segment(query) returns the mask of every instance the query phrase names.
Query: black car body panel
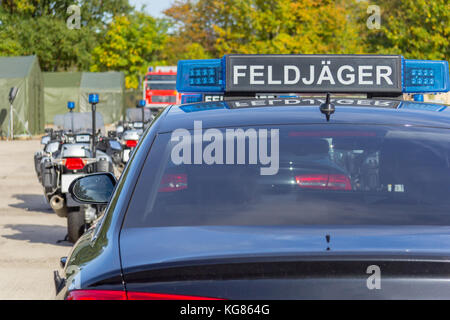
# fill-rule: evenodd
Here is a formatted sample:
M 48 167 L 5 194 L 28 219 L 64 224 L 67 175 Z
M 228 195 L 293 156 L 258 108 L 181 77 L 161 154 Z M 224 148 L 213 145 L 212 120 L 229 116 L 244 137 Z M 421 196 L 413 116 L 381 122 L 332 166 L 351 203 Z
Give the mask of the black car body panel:
M 111 201 L 106 209 L 104 214 L 92 228 L 82 236 L 74 246 L 68 257 L 64 272 L 65 284 L 57 294 L 57 298 L 64 299 L 68 295 L 69 291 L 83 288 L 98 289 L 125 290 L 122 276 L 120 256 L 119 237 L 121 227 L 131 194 L 130 192 L 121 192 L 124 190 L 133 190 L 140 172 L 142 166 L 157 130 L 157 122 L 150 129 L 145 138 L 141 140 L 137 147 L 144 144 L 142 152 L 134 153 L 132 157 L 134 165 L 127 165 L 117 185 Z
M 312 106 L 287 106 L 244 108 L 230 108 L 223 102 L 220 108 L 208 108 L 208 103 L 201 104 L 204 108 L 199 112 L 188 112 L 177 106 L 167 108 L 145 132 L 126 167 L 104 216 L 98 226 L 84 235 L 74 247 L 65 267 L 66 283 L 57 296 L 63 299 L 69 291 L 77 289 L 101 289 L 139 291 L 208 296 L 220 298 L 244 299 L 365 298 L 450 298 L 450 265 L 449 226 L 381 227 L 353 226 L 287 227 L 267 226 L 261 227 L 214 226 L 135 228 L 122 228 L 130 202 L 143 167 L 156 136 L 180 128 L 192 129 L 194 120 L 202 120 L 205 128 L 216 127 L 288 124 L 327 124 L 316 103 Z M 409 102 L 397 102 L 393 105 L 361 107 L 357 105 L 337 107 L 329 123 L 336 124 L 379 124 L 397 126 L 418 126 L 450 129 L 450 113 L 446 110 L 437 112 L 420 110 L 420 106 L 408 109 Z M 366 282 L 369 276 L 366 269 L 371 265 L 378 265 L 382 270 L 382 290 L 369 290 Z
M 449 235 L 449 227 L 390 227 L 328 227 L 183 227 L 127 229 L 121 233 L 121 243 L 124 278 L 127 290 L 213 297 L 228 299 L 379 299 L 393 298 L 404 299 L 428 298 L 439 299 L 450 298 L 450 285 L 446 279 L 450 274 L 450 247 L 442 247 Z M 371 274 L 366 271 L 372 265 L 379 266 L 382 271 L 381 290 L 369 290 L 366 283 Z M 150 243 L 145 250 L 135 243 Z

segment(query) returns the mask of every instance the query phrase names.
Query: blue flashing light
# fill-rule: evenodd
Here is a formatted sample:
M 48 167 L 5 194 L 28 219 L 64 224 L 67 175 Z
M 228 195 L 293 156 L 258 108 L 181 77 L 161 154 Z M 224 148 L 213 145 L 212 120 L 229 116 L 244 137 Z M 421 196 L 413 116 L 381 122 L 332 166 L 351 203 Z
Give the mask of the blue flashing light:
M 211 103 L 193 104 L 181 106 L 180 105 L 180 109 L 187 113 L 203 111 L 212 110 L 222 109 L 226 109 L 227 107 L 226 103 L 222 102 L 209 102 Z
M 202 102 L 203 98 L 203 95 L 201 94 L 183 94 L 181 97 L 181 103 L 184 104 L 189 103 L 193 103 Z
M 99 95 L 97 94 L 89 94 L 89 103 L 92 104 L 97 104 L 99 101 Z
M 75 102 L 70 101 L 67 103 L 67 107 L 69 110 L 73 110 L 75 107 Z
M 146 101 L 142 99 L 140 100 L 139 101 L 139 107 L 145 107 L 146 105 Z
M 153 67 L 149 67 L 148 70 L 148 72 L 153 72 Z
M 223 92 L 225 89 L 225 85 L 223 67 L 223 60 L 219 59 L 207 59 L 203 60 L 182 60 L 178 62 L 177 75 L 177 92 Z
M 416 60 L 404 59 L 403 82 L 403 93 L 429 93 L 446 92 L 450 91 L 450 86 L 449 65 L 447 61 Z

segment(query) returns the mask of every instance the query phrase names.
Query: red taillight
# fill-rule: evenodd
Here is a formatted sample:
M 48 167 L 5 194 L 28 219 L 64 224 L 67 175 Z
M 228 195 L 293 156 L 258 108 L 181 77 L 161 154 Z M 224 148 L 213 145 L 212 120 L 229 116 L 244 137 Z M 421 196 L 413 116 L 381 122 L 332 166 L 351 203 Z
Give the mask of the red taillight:
M 70 292 L 66 298 L 66 300 L 127 300 L 126 292 L 124 291 L 97 290 L 75 290 Z
M 159 192 L 170 192 L 175 191 L 182 190 L 187 188 L 187 175 L 185 174 L 166 174 L 162 177 L 160 185 Z
M 206 297 L 194 296 L 183 295 L 169 294 L 157 293 L 135 292 L 116 291 L 110 290 L 75 290 L 70 292 L 66 298 L 66 300 L 222 300 L 222 299 Z
M 66 158 L 65 161 L 65 167 L 69 170 L 80 170 L 84 168 L 85 164 L 85 162 L 80 158 Z
M 136 146 L 138 142 L 137 140 L 126 140 L 126 146 L 130 148 L 136 147 Z
M 295 177 L 297 183 L 300 187 L 305 188 L 315 189 L 338 190 L 352 190 L 351 185 L 350 179 L 346 176 L 341 174 L 309 174 L 307 175 L 300 175 Z

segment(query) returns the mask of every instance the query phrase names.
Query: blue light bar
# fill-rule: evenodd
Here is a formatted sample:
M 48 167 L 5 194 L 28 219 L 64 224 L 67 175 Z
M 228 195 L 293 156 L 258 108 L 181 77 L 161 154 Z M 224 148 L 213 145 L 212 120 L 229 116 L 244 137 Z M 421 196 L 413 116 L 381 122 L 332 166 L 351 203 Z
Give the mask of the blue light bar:
M 227 105 L 223 102 L 208 102 L 210 103 L 193 104 L 182 106 L 181 105 L 180 109 L 187 113 L 203 111 L 210 110 L 222 109 L 226 109 Z
M 397 95 L 404 93 L 437 93 L 450 91 L 449 63 L 445 61 L 417 60 L 405 59 L 401 56 L 359 55 L 229 55 L 219 59 L 191 60 L 183 60 L 178 62 L 177 83 L 177 91 L 183 93 L 247 93 L 252 94 L 263 93 L 317 93 L 321 92 L 344 93 L 369 93 Z M 194 97 L 185 97 L 182 103 L 197 102 Z
M 177 82 L 176 86 L 178 92 L 224 92 L 223 67 L 223 63 L 221 59 L 206 59 L 204 60 L 182 60 L 178 62 L 177 75 Z
M 403 93 L 431 93 L 446 92 L 450 91 L 449 66 L 448 61 L 415 60 L 404 59 L 403 84 Z
M 70 101 L 67 103 L 67 107 L 69 110 L 73 110 L 75 107 L 75 102 Z
M 182 104 L 193 103 L 202 102 L 203 98 L 203 95 L 201 94 L 183 94 L 181 97 L 181 102 Z
M 89 103 L 92 104 L 97 104 L 99 101 L 99 95 L 97 94 L 89 94 Z

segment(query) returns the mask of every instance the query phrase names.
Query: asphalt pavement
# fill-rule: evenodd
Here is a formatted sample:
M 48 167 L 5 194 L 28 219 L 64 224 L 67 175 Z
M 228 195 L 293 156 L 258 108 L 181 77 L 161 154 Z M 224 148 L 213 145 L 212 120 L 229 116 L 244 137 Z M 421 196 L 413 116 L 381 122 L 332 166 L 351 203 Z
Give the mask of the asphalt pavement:
M 0 141 L 0 299 L 53 299 L 55 294 L 53 278 L 53 270 L 59 269 L 59 258 L 68 255 L 72 245 L 67 242 L 57 243 L 57 241 L 64 238 L 66 234 L 66 220 L 55 215 L 44 199 L 42 189 L 37 179 L 34 169 L 33 158 L 34 152 L 41 148 L 39 140 L 12 141 Z

